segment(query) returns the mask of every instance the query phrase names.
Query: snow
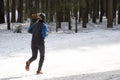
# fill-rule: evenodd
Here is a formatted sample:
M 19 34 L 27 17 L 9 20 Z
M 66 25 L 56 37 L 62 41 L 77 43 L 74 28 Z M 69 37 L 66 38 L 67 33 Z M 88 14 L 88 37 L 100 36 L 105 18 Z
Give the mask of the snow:
M 31 56 L 31 43 L 30 45 L 31 39 L 31 34 L 27 33 L 27 29 L 29 25 L 29 23 L 23 23 L 22 33 L 13 33 L 14 31 L 14 25 L 12 30 L 6 30 L 6 24 L 1 24 L 0 27 L 0 80 L 120 80 L 120 27 L 119 25 L 115 25 L 113 29 L 107 29 L 105 25 L 107 25 L 105 23 L 99 24 L 94 24 L 90 23 L 88 24 L 88 28 L 86 29 L 81 28 L 81 24 L 78 25 L 79 31 L 78 33 L 74 33 L 74 27 L 72 31 L 63 30 L 63 28 L 67 26 L 66 23 L 63 23 L 62 29 L 59 29 L 59 32 L 53 32 L 49 33 L 49 36 L 45 39 L 46 51 L 45 61 L 42 69 L 43 73 L 42 75 L 36 75 L 36 72 L 38 64 L 38 60 L 39 58 L 31 64 L 29 72 L 25 71 L 25 63 Z M 52 31 L 55 27 L 54 24 L 48 26 L 53 26 L 53 29 L 51 29 Z M 13 24 L 16 25 L 18 24 Z

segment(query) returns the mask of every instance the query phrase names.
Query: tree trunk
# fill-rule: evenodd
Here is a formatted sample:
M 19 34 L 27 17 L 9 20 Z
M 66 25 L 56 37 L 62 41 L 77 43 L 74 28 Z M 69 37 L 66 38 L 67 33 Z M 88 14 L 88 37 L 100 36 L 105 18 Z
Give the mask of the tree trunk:
M 99 6 L 100 2 L 99 4 L 100 0 L 97 0 L 96 3 L 96 16 L 98 20 L 99 16 Z
M 108 12 L 107 17 L 107 28 L 113 28 L 113 0 L 108 0 L 108 10 L 107 14 Z
M 0 0 L 0 23 L 5 23 L 4 14 L 4 0 Z
M 81 0 L 79 0 L 79 17 L 78 21 L 81 22 L 82 13 L 82 9 L 80 4 L 81 2 Z
M 35 0 L 36 6 L 36 10 L 38 14 L 39 11 L 39 0 Z
M 30 18 L 30 13 L 29 4 L 29 0 L 25 0 L 25 10 L 24 17 L 25 21 L 29 16 Z
M 93 21 L 91 22 L 96 23 L 97 15 L 97 0 L 93 0 Z
M 77 23 L 77 13 L 76 11 L 75 18 L 75 31 L 77 34 L 78 31 L 78 29 L 77 26 L 78 28 Z
M 81 4 L 82 10 L 82 20 L 83 24 L 82 22 L 82 27 L 85 28 L 87 27 L 87 18 L 88 20 L 87 15 L 87 5 L 86 0 L 82 0 Z
M 11 16 L 11 22 L 16 22 L 16 0 L 12 0 L 12 13 L 11 11 L 12 15 L 11 14 L 12 18 Z
M 118 12 L 118 20 L 117 18 L 118 22 L 116 23 L 120 24 L 120 0 L 117 0 Z
M 19 3 L 18 6 L 18 18 L 17 22 L 23 22 L 23 0 L 19 0 L 18 3 Z
M 54 2 L 53 0 L 48 0 L 48 8 L 47 12 L 48 16 L 47 21 L 49 22 L 53 22 L 53 18 L 55 11 L 55 7 L 54 9 L 55 5 L 54 4 L 53 6 Z
M 120 24 L 120 6 L 119 4 L 118 11 L 118 24 Z
M 71 30 L 72 29 L 71 22 L 70 11 L 71 5 L 70 7 L 71 1 L 72 0 L 68 0 L 70 1 L 68 3 L 67 0 L 63 0 L 65 1 L 64 4 L 65 4 L 64 11 L 65 20 L 64 21 L 68 22 L 68 30 Z
M 113 0 L 113 19 L 116 18 L 116 14 L 117 4 L 117 0 Z
M 100 0 L 100 21 L 98 22 L 102 22 L 103 21 L 104 11 L 104 0 Z
M 61 28 L 61 23 L 63 20 L 63 15 L 62 2 L 61 0 L 57 0 L 56 3 L 55 7 L 56 5 L 55 10 L 56 8 L 56 31 L 58 31 L 58 28 Z
M 86 8 L 82 8 L 82 18 L 83 24 L 82 22 L 82 27 L 85 28 L 87 27 L 87 13 Z
M 10 14 L 9 13 L 10 11 L 9 6 L 10 8 L 9 4 L 9 0 L 7 0 L 6 4 L 7 6 L 6 5 L 7 11 L 7 29 L 10 30 L 11 29 L 10 26 Z
M 78 1 L 79 0 L 74 0 L 73 3 L 73 12 L 75 19 L 75 30 L 76 34 L 78 31 L 78 27 L 77 23 L 78 17 L 78 8 L 79 10 L 78 6 L 79 8 Z
M 117 4 L 117 0 L 113 0 L 113 20 L 115 26 L 116 24 L 116 14 Z

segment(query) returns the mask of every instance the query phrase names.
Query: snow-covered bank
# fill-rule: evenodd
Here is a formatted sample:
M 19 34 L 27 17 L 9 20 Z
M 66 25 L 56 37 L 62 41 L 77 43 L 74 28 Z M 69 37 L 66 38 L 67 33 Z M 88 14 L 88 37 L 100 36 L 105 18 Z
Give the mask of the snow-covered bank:
M 113 29 L 105 29 L 95 28 L 95 25 L 94 28 L 83 29 L 78 32 L 80 33 L 63 33 L 62 31 L 57 33 L 50 33 L 48 37 L 46 39 L 46 53 L 45 62 L 43 66 L 43 75 L 35 75 L 37 67 L 38 61 L 38 60 L 32 63 L 30 71 L 28 72 L 25 71 L 25 63 L 27 59 L 31 56 L 30 44 L 31 40 L 31 35 L 27 33 L 27 28 L 23 30 L 21 34 L 17 33 L 14 33 L 11 31 L 0 30 L 0 80 L 41 80 L 45 79 L 50 80 L 119 80 L 120 72 L 120 30 L 118 25 L 117 28 Z M 71 75 L 75 75 L 76 76 L 71 76 Z M 63 77 L 64 78 L 59 78 L 59 77 Z

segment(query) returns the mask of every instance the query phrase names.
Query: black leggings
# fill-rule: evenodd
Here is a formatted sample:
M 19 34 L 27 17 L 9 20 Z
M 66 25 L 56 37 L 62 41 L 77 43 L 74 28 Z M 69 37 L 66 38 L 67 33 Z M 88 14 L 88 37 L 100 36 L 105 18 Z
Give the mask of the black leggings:
M 45 48 L 44 44 L 40 45 L 33 45 L 31 46 L 32 52 L 32 57 L 29 59 L 30 63 L 37 59 L 38 51 L 39 49 L 40 55 L 39 63 L 38 70 L 41 70 L 44 60 L 45 52 Z

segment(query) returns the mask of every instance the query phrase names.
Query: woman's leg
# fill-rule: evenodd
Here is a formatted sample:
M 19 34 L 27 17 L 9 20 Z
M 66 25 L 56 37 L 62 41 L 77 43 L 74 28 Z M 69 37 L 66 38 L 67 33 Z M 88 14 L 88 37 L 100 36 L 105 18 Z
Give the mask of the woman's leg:
M 38 72 L 40 72 L 44 61 L 45 53 L 45 48 L 44 44 L 39 46 L 40 57 L 38 69 Z

